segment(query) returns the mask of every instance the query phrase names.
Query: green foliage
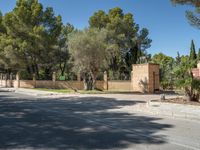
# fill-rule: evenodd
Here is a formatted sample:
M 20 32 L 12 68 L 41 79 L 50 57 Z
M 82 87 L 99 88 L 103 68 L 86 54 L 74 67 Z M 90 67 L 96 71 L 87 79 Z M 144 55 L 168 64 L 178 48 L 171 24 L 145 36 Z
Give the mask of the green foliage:
M 68 25 L 67 23 L 65 27 L 63 24 L 61 32 L 58 38 L 58 42 L 56 47 L 57 51 L 56 51 L 55 55 L 57 62 L 57 63 L 59 67 L 61 76 L 64 76 L 66 69 L 66 68 L 70 66 L 69 61 L 70 57 L 68 44 L 68 40 L 69 36 L 74 30 L 74 29 L 73 25 L 72 25 L 68 23 Z M 68 70 L 70 69 L 72 68 L 68 68 Z
M 121 8 L 117 7 L 116 8 L 110 9 L 108 13 L 103 12 L 105 11 L 100 10 L 90 17 L 89 23 L 91 28 L 105 29 L 108 31 L 108 35 L 107 42 L 109 44 L 109 48 L 107 50 L 110 52 L 111 56 L 109 61 L 110 73 L 110 77 L 114 77 L 114 76 L 122 74 L 126 74 L 129 75 L 130 73 L 132 64 L 139 63 L 139 58 L 142 56 L 146 56 L 146 54 L 145 50 L 150 47 L 151 40 L 147 37 L 149 33 L 147 29 L 142 29 L 140 32 L 139 27 L 135 22 L 133 16 L 131 13 L 124 14 L 123 10 Z M 120 78 L 119 76 L 115 78 Z
M 200 61 L 200 48 L 197 55 L 197 61 Z
M 192 69 L 195 62 L 196 61 L 191 61 L 188 56 L 182 56 L 181 59 L 181 63 L 177 66 L 174 69 L 174 74 L 176 78 L 175 83 L 178 88 L 184 89 L 185 93 L 191 101 L 192 100 L 198 101 L 199 99 L 199 80 L 197 80 L 193 78 Z
M 172 71 L 174 66 L 174 62 L 175 62 L 173 58 L 165 55 L 166 54 L 160 53 L 159 54 L 155 54 L 152 58 L 152 62 L 160 65 L 160 79 L 162 88 L 165 89 L 173 88 L 174 82 L 173 74 Z
M 49 7 L 44 10 L 42 4 L 39 3 L 38 0 L 18 0 L 14 9 L 3 17 L 3 24 L 5 25 L 6 31 L 4 35 L 0 36 L 0 48 L 1 50 L 0 55 L 5 57 L 1 57 L 1 61 L 6 68 L 17 69 L 26 69 L 30 75 L 31 74 L 35 73 L 39 79 L 40 73 L 40 69 L 44 70 L 46 77 L 50 78 L 52 72 L 57 62 L 54 58 L 56 51 L 55 46 L 57 43 L 58 36 L 60 35 L 62 25 L 61 16 L 55 16 L 52 8 Z
M 194 41 L 192 39 L 191 43 L 190 54 L 190 59 L 191 61 L 195 61 L 197 58 L 195 47 Z
M 186 11 L 186 16 L 188 19 L 191 25 L 192 25 L 200 29 L 200 1 L 198 0 L 171 0 L 173 4 L 179 4 L 184 5 L 184 4 L 193 6 L 194 8 L 195 6 L 195 10 L 194 12 L 192 11 Z
M 106 31 L 93 28 L 94 29 L 86 29 L 82 31 L 75 32 L 70 36 L 69 41 L 69 46 L 70 52 L 74 61 L 74 66 L 77 71 L 81 73 L 82 73 L 86 85 L 85 89 L 90 90 L 94 89 L 95 84 L 97 75 L 100 70 L 100 68 L 104 68 L 107 67 L 107 59 L 109 55 L 106 50 L 106 46 L 105 42 L 106 38 Z

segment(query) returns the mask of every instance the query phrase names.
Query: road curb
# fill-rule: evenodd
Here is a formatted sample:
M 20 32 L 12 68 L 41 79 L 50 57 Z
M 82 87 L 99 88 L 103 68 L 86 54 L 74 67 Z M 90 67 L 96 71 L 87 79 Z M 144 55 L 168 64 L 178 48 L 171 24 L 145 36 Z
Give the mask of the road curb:
M 149 110 L 149 112 L 155 115 L 164 116 L 174 118 L 185 119 L 189 120 L 200 121 L 200 106 L 186 105 L 180 104 L 176 104 L 172 103 L 162 102 L 159 100 L 149 100 L 148 102 L 147 100 L 147 105 L 146 105 Z

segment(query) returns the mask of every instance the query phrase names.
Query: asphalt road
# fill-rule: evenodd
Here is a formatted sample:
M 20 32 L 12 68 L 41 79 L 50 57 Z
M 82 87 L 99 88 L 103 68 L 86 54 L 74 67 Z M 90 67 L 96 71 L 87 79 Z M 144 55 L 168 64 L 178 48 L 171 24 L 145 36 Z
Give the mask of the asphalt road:
M 92 96 L 75 96 L 59 98 L 42 98 L 34 96 L 27 96 L 22 94 L 18 94 L 10 92 L 0 92 L 0 149 L 30 150 L 34 149 L 39 150 L 62 150 L 75 149 L 79 150 L 100 149 L 105 149 L 156 150 L 166 150 L 170 149 L 177 150 L 200 150 L 200 122 L 154 117 L 146 114 L 122 112 L 117 110 L 125 106 L 131 106 L 145 102 L 133 98 L 132 100 L 125 99 L 121 96 L 121 100 L 114 97 Z

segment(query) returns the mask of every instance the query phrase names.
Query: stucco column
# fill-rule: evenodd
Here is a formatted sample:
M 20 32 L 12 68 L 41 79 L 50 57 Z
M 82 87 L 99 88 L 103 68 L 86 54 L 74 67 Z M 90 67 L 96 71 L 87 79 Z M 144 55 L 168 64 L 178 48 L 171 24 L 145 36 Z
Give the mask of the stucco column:
M 1 72 L 0 76 L 1 82 L 1 86 L 2 86 L 3 74 Z
M 36 76 L 37 75 L 33 74 L 33 88 L 36 88 Z
M 12 87 L 12 74 L 13 76 L 12 72 L 9 77 L 9 87 Z
M 8 74 L 6 72 L 5 77 L 5 87 L 8 87 Z
M 81 74 L 82 73 L 78 72 L 77 77 L 77 81 L 81 81 Z
M 131 71 L 131 89 L 133 92 L 133 84 L 134 86 L 133 79 L 133 71 Z
M 107 71 L 105 71 L 104 74 L 103 78 L 104 80 L 104 87 L 103 85 L 104 89 L 104 90 L 108 90 L 108 78 Z
M 52 77 L 53 84 L 53 88 L 57 87 L 56 86 L 56 72 L 53 72 Z
M 17 83 L 16 88 L 20 88 L 20 73 L 18 72 L 17 71 L 16 78 Z

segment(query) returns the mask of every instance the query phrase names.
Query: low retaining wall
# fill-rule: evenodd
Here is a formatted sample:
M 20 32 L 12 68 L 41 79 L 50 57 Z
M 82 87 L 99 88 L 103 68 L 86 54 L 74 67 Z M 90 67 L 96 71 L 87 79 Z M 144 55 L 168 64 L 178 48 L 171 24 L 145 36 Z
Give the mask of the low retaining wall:
M 133 91 L 131 86 L 131 84 L 132 86 L 131 81 L 125 81 L 115 80 L 113 81 L 108 81 L 108 90 L 116 90 L 121 91 L 119 90 L 124 91 Z
M 9 80 L 5 81 L 6 80 L 1 80 L 0 83 L 1 86 L 5 86 L 9 87 L 13 86 L 15 88 L 19 87 L 22 88 L 52 88 L 59 89 L 74 88 L 79 90 L 83 90 L 84 89 L 84 85 L 82 81 L 60 81 L 42 80 L 35 80 L 37 81 L 31 80 L 13 80 L 11 83 Z M 132 81 L 108 81 L 107 84 L 107 89 L 105 87 L 106 82 L 104 81 L 96 81 L 96 88 L 101 89 L 99 90 L 110 90 L 127 91 L 132 91 L 131 82 Z

